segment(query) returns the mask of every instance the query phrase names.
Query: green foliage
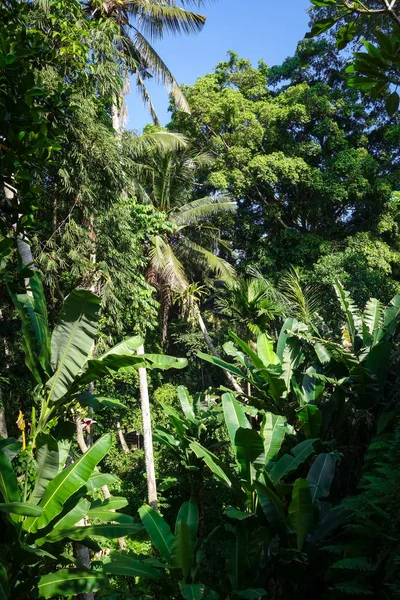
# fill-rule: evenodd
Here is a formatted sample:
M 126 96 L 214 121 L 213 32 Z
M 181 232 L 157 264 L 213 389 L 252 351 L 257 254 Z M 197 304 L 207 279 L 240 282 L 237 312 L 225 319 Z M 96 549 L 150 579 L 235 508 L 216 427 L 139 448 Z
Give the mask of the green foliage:
M 23 502 L 21 502 L 16 475 L 12 464 L 7 455 L 7 450 L 16 440 L 1 440 L 0 459 L 1 465 L 0 492 L 4 502 L 0 504 L 0 518 L 2 526 L 2 578 L 4 598 L 23 597 L 28 593 L 39 597 L 68 596 L 96 590 L 108 585 L 108 579 L 102 569 L 96 570 L 84 569 L 71 554 L 60 546 L 61 541 L 66 547 L 71 540 L 78 539 L 93 547 L 90 537 L 112 538 L 137 533 L 141 525 L 131 523 L 120 525 L 111 523 L 93 525 L 93 519 L 99 520 L 99 516 L 93 510 L 99 503 L 93 499 L 102 482 L 94 483 L 93 475 L 97 466 L 110 447 L 111 437 L 106 435 L 101 438 L 83 455 L 69 466 L 63 464 L 66 456 L 63 450 L 64 442 L 62 437 L 58 440 L 50 434 L 42 435 L 36 439 L 35 479 L 32 492 L 28 493 L 27 470 L 24 475 L 23 490 Z M 103 511 L 101 516 L 103 521 L 118 521 L 120 514 L 113 511 L 125 504 L 116 498 L 110 498 L 108 502 L 101 504 Z M 91 480 L 91 487 L 86 487 Z M 87 521 L 82 524 L 83 517 Z

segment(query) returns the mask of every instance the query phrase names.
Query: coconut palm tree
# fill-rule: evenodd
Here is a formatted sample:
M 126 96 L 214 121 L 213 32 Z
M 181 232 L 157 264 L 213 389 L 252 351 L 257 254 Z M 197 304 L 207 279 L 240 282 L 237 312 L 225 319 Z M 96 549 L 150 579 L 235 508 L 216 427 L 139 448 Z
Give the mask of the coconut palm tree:
M 159 147 L 150 148 L 146 161 L 145 181 L 138 192 L 143 202 L 150 203 L 159 211 L 164 212 L 172 230 L 168 233 L 154 237 L 149 251 L 150 261 L 147 275 L 148 281 L 159 291 L 162 307 L 162 340 L 164 345 L 166 338 L 168 317 L 173 294 L 182 294 L 188 289 L 190 282 L 212 272 L 225 281 L 233 281 L 234 269 L 219 253 L 221 248 L 226 246 L 226 242 L 221 239 L 219 230 L 212 221 L 212 217 L 235 210 L 235 203 L 225 196 L 208 196 L 192 199 L 196 191 L 198 173 L 204 168 L 208 166 L 211 159 L 207 154 L 194 153 L 189 147 Z
M 87 0 L 86 9 L 91 18 L 102 18 L 107 17 L 116 22 L 118 28 L 113 41 L 121 53 L 127 74 L 130 73 L 134 75 L 143 100 L 148 107 L 154 122 L 158 124 L 158 119 L 145 83 L 149 77 L 154 77 L 166 86 L 178 108 L 189 113 L 189 106 L 178 84 L 170 70 L 152 45 L 153 40 L 160 39 L 166 34 L 186 34 L 199 32 L 202 28 L 206 19 L 203 15 L 185 9 L 184 5 L 200 6 L 206 3 L 201 0 L 181 0 L 181 6 L 177 5 L 176 0 L 103 0 L 100 4 L 94 0 Z M 113 122 L 117 129 L 120 122 L 120 111 L 116 112 L 114 107 Z

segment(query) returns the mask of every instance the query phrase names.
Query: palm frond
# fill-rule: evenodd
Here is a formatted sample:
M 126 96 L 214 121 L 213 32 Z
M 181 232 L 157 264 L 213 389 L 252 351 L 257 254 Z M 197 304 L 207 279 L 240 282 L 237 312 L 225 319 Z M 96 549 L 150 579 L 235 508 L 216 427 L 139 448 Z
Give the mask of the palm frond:
M 135 17 L 141 29 L 151 37 L 162 37 L 164 33 L 181 34 L 198 33 L 203 27 L 206 20 L 205 16 L 185 9 L 165 0 L 126 0 L 123 4 L 126 13 Z
M 286 299 L 291 308 L 293 314 L 303 320 L 307 321 L 313 318 L 313 315 L 321 310 L 322 300 L 322 290 L 321 286 L 312 284 L 302 285 L 299 271 L 296 267 L 292 267 L 281 279 L 279 286 L 279 290 Z
M 174 253 L 170 244 L 166 243 L 161 236 L 155 236 L 152 240 L 152 246 L 150 250 L 150 265 L 157 273 L 163 284 L 175 292 L 183 291 L 188 286 L 188 282 L 185 276 L 184 269 L 181 263 Z
M 135 28 L 135 33 L 133 37 L 133 42 L 140 53 L 148 68 L 157 80 L 167 87 L 175 102 L 178 109 L 186 113 L 190 113 L 190 109 L 186 99 L 178 84 L 167 66 L 152 46 L 137 28 Z
M 152 102 L 143 79 L 138 71 L 136 71 L 136 84 L 140 94 L 143 102 L 148 109 L 150 115 L 155 125 L 160 125 L 160 122 L 154 106 Z
M 232 201 L 227 200 L 226 197 L 215 197 L 210 196 L 201 198 L 188 203 L 173 210 L 169 214 L 169 220 L 177 225 L 181 227 L 186 227 L 197 223 L 214 215 L 220 214 L 224 212 L 234 212 L 236 209 L 236 203 Z
M 235 276 L 235 268 L 223 259 L 186 237 L 181 239 L 181 245 L 185 247 L 188 251 L 196 253 L 202 258 L 208 267 L 212 270 L 222 279 L 226 281 L 233 281 Z

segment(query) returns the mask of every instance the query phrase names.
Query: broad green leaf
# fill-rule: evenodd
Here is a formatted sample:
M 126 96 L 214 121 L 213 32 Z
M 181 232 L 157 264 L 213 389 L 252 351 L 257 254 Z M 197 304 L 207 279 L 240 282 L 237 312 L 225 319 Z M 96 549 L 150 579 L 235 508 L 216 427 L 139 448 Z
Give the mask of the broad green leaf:
M 119 343 L 103 354 L 99 359 L 102 360 L 110 355 L 120 355 L 124 356 L 135 355 L 137 354 L 137 350 L 143 343 L 143 339 L 139 336 L 133 336 Z
M 277 344 L 277 348 L 276 353 L 281 363 L 283 360 L 283 355 L 284 351 L 287 341 L 290 336 L 289 331 L 294 331 L 298 323 L 297 319 L 293 318 L 289 318 L 285 320 L 285 321 L 281 329 Z
M 54 373 L 53 377 L 46 384 L 48 391 L 48 400 L 53 403 L 61 399 L 69 390 L 76 376 L 88 359 L 96 336 L 98 325 L 98 313 L 101 299 L 88 290 L 76 289 L 71 292 L 64 302 L 60 318 L 53 332 L 51 342 L 51 362 Z
M 20 500 L 18 489 L 18 484 L 17 479 L 12 466 L 8 459 L 3 452 L 0 452 L 0 491 L 3 497 L 5 503 L 19 502 Z
M 173 568 L 181 568 L 183 576 L 186 579 L 190 573 L 192 565 L 194 548 L 192 544 L 192 537 L 187 523 L 183 520 L 178 520 L 176 527 L 176 533 L 172 543 L 170 559 L 170 563 Z
M 232 519 L 241 520 L 246 519 L 253 516 L 253 514 L 251 513 L 240 510 L 233 507 L 227 507 L 224 511 L 224 512 L 228 517 Z
M 51 536 L 51 541 L 56 542 L 68 538 L 72 540 L 82 541 L 86 538 L 97 537 L 104 537 L 110 539 L 114 539 L 131 535 L 135 535 L 143 530 L 143 527 L 137 523 L 107 523 L 101 524 L 74 527 L 67 529 L 61 529 L 59 530 Z M 46 539 L 50 539 L 48 535 Z
M 265 465 L 268 465 L 269 462 L 275 459 L 278 454 L 287 431 L 287 423 L 286 418 L 280 415 L 275 415 L 269 412 L 263 417 L 261 428 L 261 434 L 263 439 L 265 456 Z
M 257 353 L 260 358 L 265 366 L 276 365 L 280 363 L 278 356 L 275 353 L 273 349 L 273 343 L 272 339 L 265 334 L 260 334 L 257 338 Z
M 232 393 L 226 393 L 222 395 L 222 401 L 225 421 L 232 445 L 235 447 L 235 443 L 236 433 L 239 428 L 251 429 L 250 424 L 239 402 Z
M 162 572 L 138 558 L 133 554 L 118 552 L 112 552 L 110 558 L 110 562 L 103 562 L 103 571 L 108 574 L 136 577 L 143 577 L 153 579 L 161 578 Z
M 36 477 L 35 486 L 29 500 L 30 504 L 37 504 L 41 499 L 47 486 L 55 477 L 59 471 L 59 453 L 57 441 L 49 434 L 41 432 L 36 436 L 36 464 L 35 462 Z
M 318 439 L 310 439 L 302 442 L 292 449 L 291 454 L 284 454 L 281 458 L 273 467 L 270 472 L 270 476 L 273 483 L 277 485 L 280 480 L 296 469 L 301 464 L 312 454 L 315 452 L 313 445 Z
M 4 565 L 0 562 L 0 600 L 7 600 L 9 597 L 9 586 L 8 575 Z
M 104 408 L 123 409 L 128 408 L 124 404 L 117 399 L 100 396 L 92 394 L 88 392 L 80 392 L 76 398 L 82 406 L 88 406 L 94 409 L 96 412 Z
M 294 371 L 301 363 L 304 359 L 300 340 L 293 337 L 287 337 L 285 340 L 285 344 L 282 355 L 282 375 L 281 377 L 285 384 L 286 390 L 286 396 L 290 390 L 290 386 Z
M 76 427 L 74 423 L 67 421 L 60 421 L 56 427 L 52 432 L 53 436 L 56 440 L 58 445 L 59 459 L 59 473 L 63 470 L 71 448 L 72 440 L 74 439 L 75 427 Z
M 39 529 L 45 527 L 55 516 L 61 512 L 64 504 L 76 491 L 86 484 L 96 466 L 106 455 L 112 444 L 112 438 L 110 434 L 106 434 L 101 438 L 84 454 L 74 463 L 69 467 L 57 475 L 48 485 L 40 504 L 43 509 L 43 514 L 37 518 L 28 518 L 24 524 L 24 529 L 30 532 L 35 532 Z
M 236 595 L 247 600 L 257 600 L 265 596 L 267 596 L 267 594 L 266 590 L 259 588 L 248 588 L 248 589 L 238 592 L 236 592 Z
M 367 335 L 364 335 L 364 344 L 366 345 L 370 339 L 374 345 L 378 340 L 379 331 L 383 325 L 384 309 L 382 303 L 378 300 L 374 298 L 370 298 L 368 301 L 364 310 L 363 319 L 363 324 Z
M 105 523 L 113 522 L 121 524 L 125 523 L 134 524 L 134 518 L 130 515 L 123 513 L 117 512 L 98 509 L 93 509 L 88 512 L 87 516 L 91 519 L 96 519 L 104 522 Z
M 318 437 L 320 434 L 320 430 L 322 422 L 322 417 L 320 409 L 316 406 L 311 404 L 307 404 L 297 411 L 297 415 L 301 423 L 301 428 L 308 439 Z
M 400 97 L 397 91 L 393 91 L 388 98 L 386 102 L 386 109 L 389 115 L 392 116 L 399 110 Z
M 11 502 L 9 503 L 0 503 L 0 512 L 10 513 L 25 516 L 40 516 L 43 512 L 40 507 L 33 506 L 27 503 L 17 502 Z
M 109 473 L 104 473 L 94 472 L 91 476 L 87 482 L 86 486 L 89 491 L 94 491 L 99 489 L 106 485 L 111 485 L 118 482 L 118 478 L 114 475 Z
M 199 524 L 199 517 L 197 505 L 194 501 L 189 501 L 184 503 L 183 503 L 178 513 L 176 520 L 176 527 L 181 520 L 185 521 L 188 527 L 192 542 L 193 549 L 196 543 L 198 526 Z M 175 532 L 176 535 L 176 528 Z
M 251 477 L 251 466 L 257 469 L 264 468 L 265 462 L 264 447 L 263 440 L 257 431 L 253 429 L 243 429 L 240 426 L 236 433 L 234 445 L 237 461 L 240 466 L 241 477 L 248 481 Z
M 311 31 L 306 33 L 305 38 L 311 38 L 315 37 L 324 33 L 333 27 L 338 20 L 338 18 L 328 17 L 330 18 L 325 18 L 318 21 L 313 24 Z
M 325 387 L 325 383 L 313 376 L 316 372 L 316 369 L 311 365 L 306 371 L 303 378 L 302 387 L 302 391 L 306 402 L 309 403 L 316 404 L 320 399 L 324 391 Z
M 331 359 L 331 356 L 328 350 L 323 343 L 319 342 L 318 342 L 314 344 L 314 349 L 316 353 L 318 359 L 321 364 L 324 365 L 329 363 Z
M 239 368 L 219 358 L 200 352 L 198 352 L 197 355 L 200 359 L 204 360 L 229 372 L 239 377 L 251 382 Z
M 187 425 L 181 415 L 172 407 L 161 401 L 160 403 L 164 411 L 167 415 L 174 428 L 176 429 L 180 436 L 184 436 L 187 432 Z
M 227 543 L 227 560 L 226 564 L 230 581 L 233 589 L 235 591 L 242 589 L 242 581 L 243 581 L 246 568 L 248 549 L 248 529 L 241 525 L 235 527 L 235 540 Z
M 205 590 L 205 585 L 201 583 L 193 584 L 188 584 L 180 582 L 179 584 L 180 590 L 184 600 L 202 600 Z
M 286 534 L 285 512 L 283 503 L 276 493 L 272 490 L 258 482 L 256 482 L 255 487 L 260 505 L 268 522 L 272 535 L 278 534 L 282 538 L 284 538 Z
M 223 346 L 224 352 L 229 356 L 235 357 L 237 361 L 246 369 L 248 368 L 248 364 L 249 364 L 248 360 L 245 354 L 241 351 L 236 348 L 232 341 L 227 341 Z
M 294 486 L 292 496 L 292 500 L 289 506 L 288 513 L 288 524 L 292 530 L 297 534 L 297 547 L 300 552 L 303 549 L 304 543 L 313 526 L 313 518 L 314 512 L 309 484 L 305 479 L 297 479 Z
M 270 366 L 266 368 L 260 369 L 257 371 L 269 385 L 268 392 L 277 405 L 287 393 L 287 389 L 281 364 L 280 364 Z
M 48 599 L 58 596 L 75 596 L 82 593 L 88 593 L 93 592 L 99 589 L 108 587 L 108 579 L 103 573 L 94 571 L 81 570 L 75 569 L 61 569 L 53 573 L 42 576 L 39 581 L 37 588 L 38 592 L 38 597 Z
M 35 541 L 36 545 L 41 545 L 47 541 L 52 542 L 54 537 L 58 536 L 59 532 L 62 530 L 69 530 L 84 518 L 87 514 L 90 508 L 90 502 L 85 498 L 81 498 L 73 508 L 65 513 L 62 517 L 58 519 L 50 531 L 46 536 Z
M 236 483 L 233 475 L 227 468 L 221 460 L 217 458 L 214 454 L 209 451 L 196 442 L 191 442 L 190 446 L 191 450 L 195 453 L 197 457 L 203 459 L 206 464 L 216 476 L 217 478 L 230 488 Z
M 236 343 L 242 350 L 251 360 L 253 364 L 257 369 L 261 369 L 266 366 L 258 355 L 254 352 L 250 346 L 235 334 L 233 332 L 229 332 L 230 335 Z
M 90 506 L 90 510 L 117 510 L 126 507 L 128 504 L 128 500 L 124 497 L 111 496 L 103 501 L 99 500 L 95 500 Z
M 332 481 L 334 477 L 336 461 L 334 455 L 330 453 L 320 453 L 317 457 L 311 467 L 307 476 L 307 480 L 311 489 L 312 502 L 321 498 L 326 498 L 329 494 Z
M 178 386 L 177 390 L 178 394 L 178 398 L 179 398 L 183 413 L 188 420 L 193 421 L 195 420 L 195 417 L 190 397 L 188 390 L 183 386 Z
M 351 21 L 341 27 L 338 31 L 336 35 L 336 47 L 340 50 L 344 49 L 348 44 L 350 42 L 351 42 L 355 35 L 357 30 L 355 21 Z
M 187 360 L 184 358 L 180 358 L 159 354 L 145 354 L 141 356 L 149 363 L 148 369 L 154 369 L 167 370 L 172 368 L 175 369 L 181 369 L 187 367 Z
M 127 356 L 121 355 L 114 355 L 107 355 L 104 359 L 90 359 L 85 363 L 83 373 L 76 378 L 74 382 L 72 391 L 77 393 L 81 387 L 88 384 L 99 380 L 105 377 L 114 375 L 118 373 L 130 373 L 141 367 L 148 367 L 151 365 L 144 359 L 143 355 L 137 356 L 131 355 Z
M 169 526 L 163 518 L 151 507 L 147 505 L 143 505 L 139 510 L 139 514 L 143 524 L 153 544 L 157 549 L 165 561 L 169 563 L 171 555 L 174 538 Z
M 10 462 L 12 461 L 22 448 L 22 443 L 18 441 L 14 438 L 0 438 L 0 452 L 3 453 Z

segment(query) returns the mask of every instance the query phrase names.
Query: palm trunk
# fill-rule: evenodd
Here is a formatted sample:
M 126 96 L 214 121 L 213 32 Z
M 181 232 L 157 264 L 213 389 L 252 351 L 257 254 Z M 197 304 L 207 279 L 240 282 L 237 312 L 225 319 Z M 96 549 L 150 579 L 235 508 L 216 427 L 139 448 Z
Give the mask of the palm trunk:
M 162 348 L 165 349 L 167 341 L 168 327 L 169 315 L 171 307 L 172 302 L 171 301 L 171 293 L 169 289 L 162 292 L 162 306 L 161 310 L 162 324 L 162 333 L 161 340 Z
M 213 355 L 218 358 L 221 358 L 207 330 L 207 328 L 201 315 L 200 311 L 198 307 L 196 307 L 197 316 L 200 328 L 203 334 L 206 343 Z M 224 371 L 225 375 L 229 382 L 235 390 L 237 392 L 243 395 L 244 392 L 231 373 Z
M 148 499 L 148 504 L 156 510 L 158 509 L 158 503 L 155 470 L 153 449 L 152 432 L 150 406 L 148 389 L 147 372 L 146 368 L 143 367 L 138 369 L 140 393 L 142 416 L 144 445 L 146 472 L 147 477 Z M 144 354 L 144 345 L 141 345 L 137 351 L 138 355 Z

